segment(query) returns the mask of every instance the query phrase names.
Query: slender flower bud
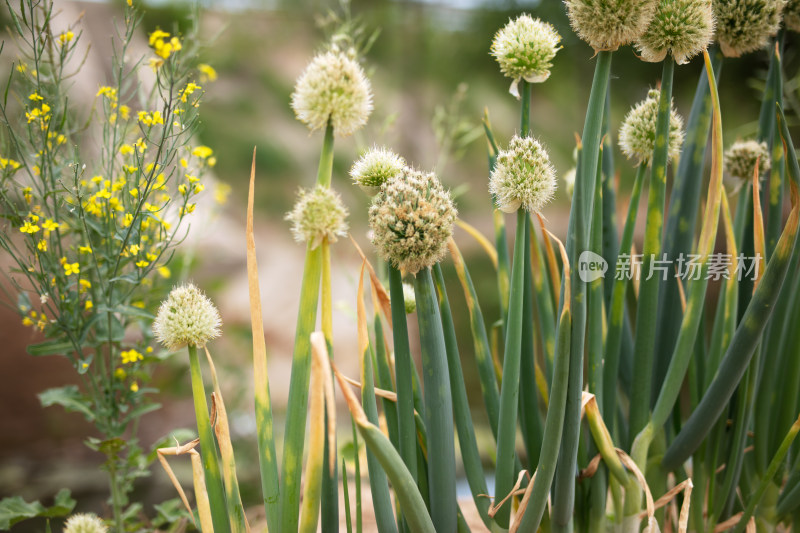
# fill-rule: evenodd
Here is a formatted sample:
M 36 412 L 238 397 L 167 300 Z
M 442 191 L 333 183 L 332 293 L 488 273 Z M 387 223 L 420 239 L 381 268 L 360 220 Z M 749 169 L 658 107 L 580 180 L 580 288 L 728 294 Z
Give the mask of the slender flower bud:
M 489 180 L 489 191 L 493 195 L 496 206 L 505 213 L 513 213 L 521 207 L 532 213 L 540 211 L 552 197 L 556 189 L 555 171 L 545 150 L 539 142 L 531 137 L 521 137 L 515 136 L 510 142 L 507 150 L 500 151 Z
M 89 513 L 81 513 L 72 515 L 68 518 L 64 525 L 64 533 L 106 533 L 108 529 L 97 515 Z
M 508 23 L 500 30 L 496 34 L 491 46 L 491 53 L 499 63 L 502 73 L 513 80 L 510 93 L 518 97 L 516 86 L 521 79 L 533 83 L 537 83 L 545 81 L 549 78 L 553 60 L 559 48 L 560 36 L 552 25 L 537 19 L 533 19 L 529 14 L 523 14 Z
M 413 286 L 407 283 L 403 283 L 402 287 L 403 291 L 404 305 L 406 314 L 413 314 L 416 310 L 416 299 L 415 292 Z
M 326 239 L 330 242 L 336 242 L 338 236 L 346 236 L 348 229 L 346 220 L 348 213 L 339 194 L 327 187 L 317 185 L 314 189 L 310 190 L 301 189 L 294 207 L 284 218 L 291 223 L 291 230 L 296 242 L 310 242 L 313 250 Z
M 378 193 L 382 184 L 394 177 L 402 173 L 405 166 L 405 160 L 390 150 L 383 148 L 373 147 L 364 154 L 359 160 L 355 162 L 350 171 L 350 174 L 355 184 L 356 184 L 369 195 L 374 195 Z
M 373 108 L 370 83 L 358 62 L 344 53 L 334 50 L 316 56 L 297 80 L 291 99 L 291 106 L 299 120 L 306 124 L 313 131 L 326 126 L 329 118 L 337 136 L 347 136 L 359 129 L 366 123 Z
M 369 211 L 369 224 L 373 232 L 372 241 L 381 257 L 397 268 L 413 274 L 438 262 L 445 254 L 447 242 L 451 235 L 457 212 L 449 192 L 445 190 L 434 174 L 406 168 L 401 175 L 393 177 L 383 185 L 379 194 L 374 198 Z
M 564 0 L 571 25 L 580 38 L 586 42 L 596 51 L 614 51 L 619 47 L 635 41 L 645 32 L 654 14 L 657 0 Z
M 714 0 L 714 14 L 716 21 L 716 34 L 722 51 L 725 56 L 734 57 L 760 49 L 766 46 L 770 38 L 776 34 L 780 26 L 782 13 L 787 0 Z
M 630 159 L 634 159 L 640 163 L 648 163 L 652 156 L 655 145 L 656 127 L 660 95 L 660 90 L 653 89 L 648 92 L 647 98 L 639 103 L 630 110 L 624 119 L 619 134 L 619 143 L 624 154 Z M 669 142 L 668 152 L 670 157 L 675 157 L 679 154 L 683 140 L 683 120 L 672 105 L 670 115 Z
M 205 296 L 201 290 L 191 283 L 187 283 L 172 290 L 166 300 L 162 302 L 153 325 L 153 329 L 156 339 L 171 351 L 175 351 L 187 345 L 199 347 L 205 346 L 206 342 L 220 335 L 221 318 L 218 311 L 210 299 Z
M 753 180 L 756 164 L 758 160 L 759 177 L 763 178 L 769 170 L 771 165 L 770 157 L 767 145 L 763 142 L 760 143 L 754 140 L 736 141 L 725 153 L 723 159 L 723 164 L 725 172 L 731 177 L 746 181 Z
M 788 0 L 784 10 L 784 22 L 787 28 L 788 29 L 795 32 L 800 32 L 800 0 Z
M 659 62 L 665 59 L 669 51 L 678 64 L 683 64 L 693 57 L 707 48 L 711 42 L 714 30 L 714 20 L 711 0 L 659 0 L 655 14 L 647 30 L 637 41 L 636 46 L 640 52 L 643 60 L 650 62 Z

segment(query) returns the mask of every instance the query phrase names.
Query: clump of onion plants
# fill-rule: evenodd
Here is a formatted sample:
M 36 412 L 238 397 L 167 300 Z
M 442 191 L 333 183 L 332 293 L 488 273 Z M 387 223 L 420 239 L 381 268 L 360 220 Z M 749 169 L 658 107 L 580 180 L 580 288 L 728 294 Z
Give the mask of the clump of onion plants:
M 281 531 L 332 531 L 338 529 L 338 485 L 342 483 L 348 532 L 353 530 L 349 474 L 336 449 L 333 377 L 351 414 L 353 441 L 364 440 L 374 514 L 379 531 L 451 532 L 466 529 L 456 494 L 456 473 L 461 466 L 480 519 L 489 531 L 641 531 L 706 531 L 792 524 L 800 507 L 798 455 L 792 444 L 800 429 L 800 361 L 794 324 L 800 317 L 798 246 L 800 168 L 783 110 L 780 46 L 768 47 L 770 67 L 756 141 L 737 142 L 723 153 L 723 113 L 718 92 L 720 57 L 711 47 L 716 13 L 730 12 L 736 1 L 719 7 L 710 1 L 570 2 L 564 4 L 574 29 L 596 52 L 596 67 L 572 179 L 558 175 L 547 151 L 548 133 L 530 112 L 532 86 L 547 79 L 560 41 L 547 24 L 523 14 L 496 33 L 490 49 L 519 96 L 519 123 L 494 125 L 484 120 L 490 159 L 487 202 L 496 229 L 493 243 L 459 217 L 446 176 L 415 169 L 389 148 L 369 148 L 352 165 L 346 183 L 361 188 L 369 198 L 368 219 L 378 266 L 355 244 L 361 264 L 355 303 L 360 377 L 343 376 L 333 358 L 329 245 L 347 232 L 344 202 L 332 190 L 332 144 L 343 117 L 366 113 L 373 101 L 351 52 L 321 67 L 316 59 L 299 80 L 326 80 L 298 88 L 292 107 L 312 130 L 325 127 L 319 175 L 314 189 L 304 189 L 288 218 L 296 239 L 307 246 L 281 471 L 278 476 L 252 221 L 254 173 L 251 177 L 247 230 L 257 419 L 263 495 L 269 527 Z M 192 455 L 201 528 L 244 530 L 226 424 L 217 422 L 216 445 L 207 418 L 202 380 L 192 372 L 202 452 L 193 441 L 161 453 Z M 661 78 L 617 125 L 606 115 L 612 52 L 632 43 L 645 61 L 663 61 Z M 216 334 L 217 314 L 195 287 L 182 287 L 161 308 L 176 323 L 207 331 L 195 340 L 183 335 L 173 346 L 187 343 L 194 370 L 197 350 Z M 493 266 L 501 306 L 495 317 L 484 316 L 470 270 L 458 247 L 459 227 L 477 239 Z M 694 101 L 685 124 L 673 105 L 674 68 L 697 55 L 704 57 Z M 492 441 L 485 446 L 477 439 L 463 366 L 474 364 Z M 561 179 L 574 183 L 568 227 L 555 228 L 544 215 Z M 459 338 L 443 266 L 453 263 L 469 324 L 469 335 Z M 614 177 L 634 175 L 625 218 L 617 225 Z M 609 132 L 619 130 L 619 145 L 628 162 L 615 168 L 604 155 L 615 148 Z M 753 182 L 729 195 L 722 186 L 723 173 Z M 509 249 L 504 214 L 515 214 L 513 248 Z M 409 336 L 408 313 L 416 314 L 418 343 Z M 225 415 L 209 356 L 217 412 Z M 769 27 L 761 37 L 772 38 L 774 12 L 763 11 Z M 722 51 L 732 46 L 729 32 L 717 34 Z M 460 357 L 464 342 L 473 346 L 475 361 Z M 356 501 L 360 503 L 360 461 L 356 459 Z M 486 464 L 493 469 L 494 493 L 488 490 Z M 411 346 L 420 346 L 421 366 L 415 364 Z M 645 230 L 641 248 L 633 241 L 638 229 Z M 622 236 L 610 254 L 606 241 Z M 204 312 L 195 312 L 189 302 L 202 302 Z

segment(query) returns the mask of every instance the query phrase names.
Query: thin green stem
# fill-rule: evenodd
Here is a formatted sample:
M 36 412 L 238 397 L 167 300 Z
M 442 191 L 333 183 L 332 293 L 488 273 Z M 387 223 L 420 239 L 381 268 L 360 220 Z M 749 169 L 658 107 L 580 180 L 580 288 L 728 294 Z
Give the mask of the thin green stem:
M 389 273 L 390 297 L 392 318 L 397 400 L 399 444 L 399 452 L 412 477 L 417 481 L 416 432 L 416 427 L 414 417 L 414 408 L 412 366 L 408 335 L 408 328 L 403 294 L 402 277 L 401 272 L 390 264 Z
M 586 283 L 577 276 L 572 276 L 571 302 L 572 324 L 572 336 L 570 342 L 570 361 L 569 382 L 566 401 L 565 422 L 558 459 L 558 468 L 554 488 L 551 526 L 554 531 L 563 531 L 569 528 L 574 509 L 575 487 L 575 478 L 580 430 L 580 414 L 583 383 L 583 361 L 586 321 Z M 599 51 L 583 130 L 581 159 L 579 162 L 568 229 L 567 250 L 572 264 L 578 264 L 577 258 L 583 251 L 588 250 L 591 227 L 595 183 L 598 164 L 603 116 L 613 51 Z
M 527 213 L 521 209 L 517 213 L 517 222 L 511 278 L 509 311 L 507 321 L 505 349 L 503 363 L 503 377 L 500 393 L 500 411 L 498 425 L 497 448 L 497 465 L 495 475 L 495 499 L 500 502 L 511 490 L 515 480 L 514 466 L 518 402 L 522 331 L 524 278 L 526 274 L 524 266 L 525 243 L 528 239 Z M 499 526 L 507 528 L 509 524 L 510 512 L 510 504 L 500 508 L 495 517 Z
M 629 434 L 631 439 L 646 425 L 651 401 L 653 358 L 655 343 L 656 320 L 661 276 L 656 273 L 654 262 L 661 259 L 661 243 L 666 186 L 667 167 L 669 155 L 669 137 L 673 76 L 675 63 L 670 55 L 664 60 L 663 65 L 658 115 L 656 125 L 656 142 L 653 154 L 642 264 L 634 350 L 633 382 L 631 391 L 630 430 Z

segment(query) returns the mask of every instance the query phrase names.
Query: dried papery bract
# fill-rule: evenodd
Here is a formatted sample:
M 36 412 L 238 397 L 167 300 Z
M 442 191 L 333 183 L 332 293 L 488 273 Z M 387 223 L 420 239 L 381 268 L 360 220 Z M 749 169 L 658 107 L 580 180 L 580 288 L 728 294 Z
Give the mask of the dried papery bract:
M 291 230 L 296 242 L 310 242 L 313 250 L 326 239 L 330 242 L 335 242 L 339 236 L 346 236 L 348 229 L 346 218 L 348 214 L 339 194 L 325 186 L 317 185 L 313 190 L 301 189 L 295 206 L 285 217 L 287 221 L 291 222 Z
M 106 533 L 108 529 L 97 515 L 90 513 L 81 513 L 79 514 L 74 514 L 68 518 L 64 526 L 64 533 Z
M 353 165 L 350 172 L 353 182 L 368 194 L 373 195 L 377 194 L 380 190 L 381 185 L 390 179 L 402 173 L 406 163 L 404 159 L 390 150 L 385 148 L 374 147 L 362 155 Z
M 524 80 L 531 83 L 537 83 L 545 81 L 549 78 L 553 60 L 559 48 L 560 36 L 551 24 L 533 18 L 529 15 L 524 14 L 506 24 L 495 36 L 491 46 L 491 53 L 499 63 L 502 73 L 513 80 L 511 91 L 517 97 L 516 85 L 519 81 Z
M 646 99 L 639 103 L 630 110 L 624 119 L 619 134 L 619 141 L 622 151 L 629 159 L 633 159 L 640 163 L 648 163 L 652 157 L 655 146 L 656 126 L 660 94 L 660 90 L 650 90 Z M 684 136 L 682 119 L 673 106 L 670 112 L 669 151 L 669 156 L 673 158 L 679 155 Z
M 192 282 L 172 289 L 167 299 L 161 305 L 153 325 L 153 330 L 158 341 L 171 351 L 175 351 L 185 346 L 203 347 L 210 340 L 219 336 L 221 323 L 220 315 L 213 303 Z
M 713 4 L 716 23 L 716 34 L 722 51 L 725 56 L 734 57 L 760 49 L 767 45 L 770 38 L 776 34 L 780 26 L 782 13 L 787 0 L 714 0 Z
M 765 177 L 770 168 L 771 163 L 768 148 L 765 142 L 758 142 L 754 140 L 736 141 L 724 154 L 723 165 L 725 173 L 731 177 L 746 181 L 752 180 L 757 163 L 758 161 L 758 174 L 761 178 Z
M 489 190 L 494 197 L 497 208 L 507 213 L 512 213 L 522 208 L 532 213 L 539 212 L 552 198 L 556 189 L 555 171 L 546 151 L 538 141 L 530 137 L 515 137 L 510 141 L 508 149 L 500 152 L 497 158 L 496 165 L 490 177 Z
M 372 241 L 381 257 L 398 269 L 414 274 L 426 267 L 430 267 L 441 259 L 446 251 L 447 241 L 450 237 L 457 212 L 449 192 L 445 190 L 434 174 L 406 168 L 402 174 L 391 179 L 384 184 L 379 195 L 375 197 L 369 211 L 369 223 L 373 233 Z
M 646 31 L 636 42 L 636 47 L 639 51 L 643 60 L 650 62 L 661 62 L 670 52 L 677 64 L 683 64 L 707 48 L 711 42 L 714 30 L 714 20 L 711 0 L 659 0 L 654 16 Z
M 580 38 L 586 42 L 597 51 L 603 50 L 612 51 L 637 40 L 646 30 L 655 12 L 657 0 L 564 0 L 571 25 Z
M 306 124 L 312 131 L 322 128 L 330 121 L 336 135 L 342 137 L 350 135 L 365 125 L 373 108 L 370 82 L 358 62 L 347 54 L 333 50 L 317 55 L 312 61 L 298 79 L 291 99 L 291 106 L 299 120 Z

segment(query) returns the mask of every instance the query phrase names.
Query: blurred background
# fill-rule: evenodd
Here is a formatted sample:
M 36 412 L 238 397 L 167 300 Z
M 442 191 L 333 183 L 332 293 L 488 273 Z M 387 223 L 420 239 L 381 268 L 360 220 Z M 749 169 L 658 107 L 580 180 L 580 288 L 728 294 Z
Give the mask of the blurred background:
M 551 230 L 563 238 L 571 199 L 564 191 L 562 176 L 573 167 L 575 136 L 582 128 L 594 65 L 593 51 L 570 30 L 562 2 L 555 0 L 352 0 L 218 0 L 201 2 L 199 16 L 202 60 L 216 68 L 218 80 L 202 84 L 205 92 L 197 143 L 212 147 L 217 158 L 214 189 L 198 207 L 187 242 L 182 247 L 176 277 L 191 278 L 208 292 L 221 308 L 226 335 L 212 347 L 232 421 L 237 457 L 246 503 L 256 506 L 260 499 L 253 416 L 248 297 L 245 264 L 244 216 L 251 157 L 256 147 L 256 231 L 273 403 L 280 429 L 285 408 L 304 247 L 293 242 L 283 215 L 290 209 L 299 187 L 313 184 L 322 140 L 321 132 L 310 133 L 294 116 L 288 104 L 295 80 L 313 56 L 343 23 L 366 39 L 377 36 L 363 61 L 373 85 L 375 109 L 367 127 L 352 137 L 336 140 L 333 185 L 349 207 L 352 237 L 370 253 L 366 229 L 367 197 L 349 182 L 348 170 L 360 151 L 375 144 L 388 146 L 422 169 L 434 169 L 456 197 L 461 217 L 489 235 L 492 229 L 486 146 L 480 121 L 486 108 L 502 147 L 518 128 L 518 102 L 508 92 L 511 80 L 503 77 L 488 50 L 494 33 L 511 18 L 525 11 L 554 24 L 563 40 L 548 81 L 533 87 L 532 131 L 548 148 L 560 179 L 557 199 L 543 212 Z M 97 467 L 102 458 L 81 444 L 90 429 L 80 418 L 57 407 L 42 409 L 35 394 L 74 379 L 70 363 L 57 357 L 35 358 L 25 354 L 25 345 L 38 341 L 13 311 L 0 308 L 0 495 L 20 495 L 28 499 L 46 499 L 62 487 L 69 487 L 79 502 L 78 510 L 106 511 L 106 479 Z M 77 2 L 56 0 L 57 21 L 64 26 L 79 18 L 83 41 L 92 44 L 84 74 L 72 89 L 77 105 L 91 107 L 97 88 L 108 79 L 109 59 L 106 54 L 113 22 L 121 20 L 122 2 Z M 725 62 L 720 82 L 726 145 L 754 134 L 767 64 L 765 51 Z M 145 447 L 173 430 L 194 425 L 186 357 L 178 353 L 157 370 L 155 382 L 163 408 L 144 417 L 140 430 Z M 351 243 L 343 239 L 334 247 L 335 357 L 348 375 L 355 375 L 355 285 L 360 261 Z M 614 55 L 612 69 L 611 132 L 616 132 L 626 111 L 657 85 L 661 65 L 643 63 L 629 46 Z M 487 324 L 498 318 L 494 275 L 487 257 L 467 234 L 457 229 L 456 236 L 474 276 Z M 173 32 L 186 31 L 194 5 L 187 2 L 145 1 L 139 51 L 146 53 L 146 34 L 158 27 Z M 702 64 L 701 57 L 676 69 L 674 97 L 677 109 L 686 119 Z M 158 466 L 151 477 L 141 480 L 135 495 L 151 505 L 176 495 Z M 788 36 L 784 62 L 787 82 L 787 106 L 797 110 L 796 35 Z M 635 170 L 614 145 L 619 179 L 618 210 L 627 210 L 627 191 Z M 453 306 L 457 328 L 469 329 L 459 286 L 451 274 Z M 460 345 L 467 380 L 473 380 L 472 346 Z M 14 56 L 4 51 L 0 63 L 6 72 Z M 189 462 L 175 468 L 187 480 Z M 344 445 L 350 428 L 342 411 Z M 480 418 L 478 386 L 473 400 Z M 2 6 L 3 29 L 9 19 Z

